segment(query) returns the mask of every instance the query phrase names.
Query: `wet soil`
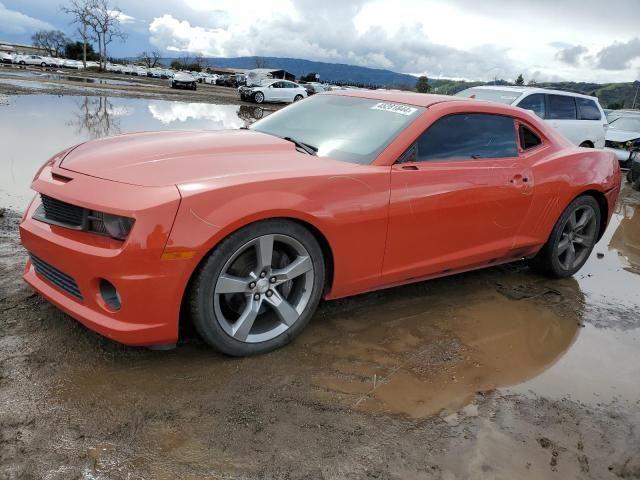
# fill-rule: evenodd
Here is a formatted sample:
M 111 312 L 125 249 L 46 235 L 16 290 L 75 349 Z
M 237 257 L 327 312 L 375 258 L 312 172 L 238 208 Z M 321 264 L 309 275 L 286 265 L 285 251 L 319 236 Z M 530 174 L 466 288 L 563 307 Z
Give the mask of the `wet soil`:
M 120 346 L 92 333 L 32 293 L 19 279 L 25 258 L 16 233 L 21 209 L 0 202 L 0 479 L 414 479 L 490 478 L 505 479 L 640 479 L 640 194 L 625 186 L 610 227 L 587 264 L 573 279 L 550 280 L 533 274 L 520 263 L 407 286 L 322 304 L 309 326 L 293 344 L 270 354 L 247 359 L 227 359 L 204 345 L 185 322 L 178 347 L 167 353 Z M 28 148 L 15 157 L 27 161 Z
M 218 86 L 198 83 L 196 91 L 175 89 L 170 89 L 170 80 L 115 74 L 33 67 L 26 68 L 0 64 L 0 98 L 4 95 L 19 95 L 40 94 L 81 96 L 90 95 L 108 95 L 112 97 L 150 98 L 221 104 L 233 104 L 256 105 L 248 102 L 241 101 L 236 88 Z M 276 104 L 270 107 L 277 109 L 282 107 Z

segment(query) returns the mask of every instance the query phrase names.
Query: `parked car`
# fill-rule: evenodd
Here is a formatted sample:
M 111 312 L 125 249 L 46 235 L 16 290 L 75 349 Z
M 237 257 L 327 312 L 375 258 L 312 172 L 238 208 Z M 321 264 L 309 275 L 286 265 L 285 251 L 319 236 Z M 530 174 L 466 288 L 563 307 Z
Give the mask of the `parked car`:
M 197 90 L 197 82 L 195 78 L 191 74 L 183 72 L 176 72 L 171 81 L 171 88 L 180 88 L 184 89 Z
M 634 114 L 624 114 L 611 121 L 606 137 L 605 148 L 615 154 L 623 168 L 629 168 L 631 164 L 633 156 L 637 155 L 638 150 L 640 150 L 640 115 Z
M 479 86 L 460 91 L 456 96 L 492 101 L 516 106 L 532 111 L 541 118 L 545 120 L 558 130 L 577 146 L 592 148 L 604 148 L 605 136 L 608 123 L 604 112 L 597 98 L 570 92 L 527 87 L 491 86 Z
M 307 90 L 298 84 L 287 80 L 271 80 L 260 86 L 243 86 L 239 88 L 239 94 L 241 99 L 247 101 L 253 101 L 259 104 L 266 102 L 284 102 L 289 103 L 301 100 L 307 96 Z
M 203 78 L 203 81 L 205 84 L 216 85 L 218 77 L 218 75 L 214 74 L 205 74 Z
M 325 91 L 330 90 L 326 86 L 318 82 L 308 82 L 304 84 L 301 85 L 305 88 L 308 96 L 310 96 L 317 93 L 321 93 Z
M 20 55 L 17 64 L 22 65 L 28 65 L 46 67 L 48 66 L 46 58 L 38 55 Z
M 66 68 L 78 69 L 82 69 L 84 68 L 84 64 L 82 61 L 66 59 L 62 62 L 62 66 Z M 87 62 L 87 66 L 89 66 L 89 62 Z
M 570 277 L 584 265 L 611 218 L 620 189 L 620 168 L 612 152 L 577 148 L 546 123 L 526 110 L 489 102 L 407 92 L 357 91 L 322 93 L 266 116 L 245 130 L 137 133 L 89 141 L 56 154 L 39 169 L 31 186 L 36 193 L 20 224 L 21 241 L 29 255 L 23 279 L 43 296 L 93 330 L 125 344 L 167 346 L 176 343 L 181 306 L 206 342 L 227 354 L 240 356 L 266 352 L 287 344 L 308 324 L 321 298 L 331 299 L 528 258 L 531 267 L 552 277 Z
M 14 63 L 14 61 L 15 55 L 11 53 L 3 53 L 1 54 L 0 55 L 0 59 L 2 63 L 10 64 Z

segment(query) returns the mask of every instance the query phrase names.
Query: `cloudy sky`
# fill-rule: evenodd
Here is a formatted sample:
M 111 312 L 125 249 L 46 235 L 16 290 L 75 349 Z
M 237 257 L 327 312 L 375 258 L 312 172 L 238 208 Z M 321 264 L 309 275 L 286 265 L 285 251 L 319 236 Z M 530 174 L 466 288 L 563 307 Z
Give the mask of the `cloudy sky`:
M 112 0 L 122 10 L 128 39 L 123 43 L 113 42 L 110 53 L 115 56 L 134 56 L 144 50 L 157 49 L 169 56 L 200 52 L 208 56 L 282 56 L 353 64 L 437 77 L 490 80 L 495 77 L 513 79 L 521 71 L 527 80 L 630 81 L 640 78 L 640 0 L 282 0 Z M 65 0 L 0 0 L 0 40 L 29 43 L 31 33 L 36 29 L 55 28 L 73 34 L 68 18 L 59 11 Z

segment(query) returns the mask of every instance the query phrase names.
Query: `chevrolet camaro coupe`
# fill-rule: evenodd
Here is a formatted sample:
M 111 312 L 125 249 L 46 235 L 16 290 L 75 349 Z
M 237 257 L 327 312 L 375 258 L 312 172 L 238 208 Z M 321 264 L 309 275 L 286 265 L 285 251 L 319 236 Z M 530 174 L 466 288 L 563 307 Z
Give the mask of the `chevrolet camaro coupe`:
M 318 94 L 281 110 L 244 129 L 229 131 L 188 131 L 136 133 L 90 141 L 58 153 L 37 172 L 31 187 L 37 192 L 20 225 L 21 240 L 29 255 L 23 277 L 36 291 L 89 328 L 126 345 L 168 347 L 177 343 L 179 318 L 190 318 L 205 341 L 226 354 L 240 356 L 267 352 L 288 343 L 308 324 L 321 299 L 332 299 L 524 259 L 537 271 L 555 277 L 569 277 L 583 266 L 610 219 L 620 188 L 620 169 L 613 153 L 575 147 L 532 113 L 516 107 L 462 98 L 401 92 L 343 90 Z

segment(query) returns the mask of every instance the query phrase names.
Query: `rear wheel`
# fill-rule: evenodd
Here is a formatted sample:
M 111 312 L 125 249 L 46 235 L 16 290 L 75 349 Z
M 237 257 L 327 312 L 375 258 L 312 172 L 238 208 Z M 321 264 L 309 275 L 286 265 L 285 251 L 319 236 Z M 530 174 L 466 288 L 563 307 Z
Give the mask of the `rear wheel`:
M 44 68 L 45 67 L 47 67 L 47 64 L 44 62 L 43 62 L 39 65 Z
M 281 220 L 271 220 L 248 226 L 232 234 L 220 243 L 199 268 L 190 293 L 190 304 L 193 323 L 204 340 L 223 353 L 234 356 L 243 356 L 267 352 L 285 345 L 301 331 L 310 320 L 318 305 L 324 285 L 325 271 L 322 251 L 315 237 L 303 227 L 295 223 Z
M 294 102 L 295 102 L 299 101 L 303 99 L 303 96 L 299 94 L 294 97 Z
M 592 142 L 588 141 L 584 141 L 578 146 L 585 148 L 594 148 L 594 144 Z
M 571 276 L 581 268 L 587 260 L 597 242 L 600 229 L 601 219 L 600 208 L 597 201 L 592 196 L 581 196 L 572 202 L 563 213 L 557 222 L 547 242 L 540 252 L 530 261 L 530 265 L 533 270 L 554 277 L 562 278 Z

